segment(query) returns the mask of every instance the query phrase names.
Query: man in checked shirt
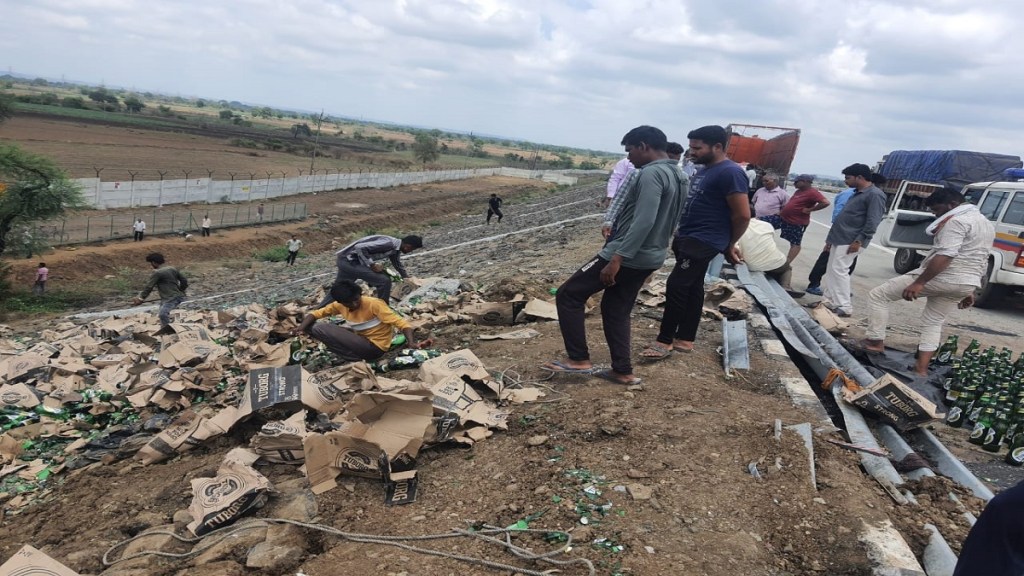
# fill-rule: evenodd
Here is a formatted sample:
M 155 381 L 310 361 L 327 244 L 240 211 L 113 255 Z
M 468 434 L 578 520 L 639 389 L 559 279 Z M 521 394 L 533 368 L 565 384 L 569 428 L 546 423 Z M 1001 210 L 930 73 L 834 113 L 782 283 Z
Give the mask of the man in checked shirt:
M 422 237 L 414 235 L 408 235 L 401 239 L 385 235 L 372 235 L 360 239 L 344 247 L 336 253 L 338 273 L 334 284 L 345 279 L 352 280 L 361 279 L 377 291 L 377 297 L 386 304 L 390 304 L 391 279 L 379 261 L 388 259 L 402 278 L 407 278 L 408 274 L 401 262 L 401 255 L 423 247 Z M 325 306 L 333 300 L 329 293 L 319 307 Z
M 614 227 L 615 221 L 624 203 L 629 191 L 635 184 L 639 176 L 639 170 L 632 170 L 621 183 L 606 212 L 602 225 L 601 231 L 604 238 L 609 242 L 614 234 Z M 669 141 L 666 150 L 669 159 L 679 162 L 684 152 L 683 147 L 678 143 Z M 688 191 L 689 176 L 683 171 L 684 190 Z

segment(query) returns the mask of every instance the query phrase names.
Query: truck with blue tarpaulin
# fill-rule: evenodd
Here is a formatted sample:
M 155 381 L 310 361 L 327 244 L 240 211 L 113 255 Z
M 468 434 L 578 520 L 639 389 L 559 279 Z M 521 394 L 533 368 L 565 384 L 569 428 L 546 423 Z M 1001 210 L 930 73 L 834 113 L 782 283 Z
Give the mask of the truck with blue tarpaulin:
M 1019 156 L 958 150 L 895 150 L 886 155 L 875 170 L 887 179 L 882 188 L 889 197 L 890 203 L 904 181 L 914 182 L 914 186 L 909 186 L 901 202 L 907 204 L 899 208 L 918 209 L 923 208 L 923 200 L 936 189 L 945 187 L 959 191 L 969 184 L 977 182 L 1005 180 L 1005 170 L 1024 166 Z

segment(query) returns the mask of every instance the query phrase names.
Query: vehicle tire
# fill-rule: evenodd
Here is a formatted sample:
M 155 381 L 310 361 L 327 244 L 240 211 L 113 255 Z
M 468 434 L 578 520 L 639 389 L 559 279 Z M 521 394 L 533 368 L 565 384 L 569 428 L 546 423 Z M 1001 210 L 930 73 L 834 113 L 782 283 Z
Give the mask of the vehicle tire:
M 921 260 L 921 257 L 917 254 L 915 250 L 907 248 L 898 248 L 893 263 L 894 270 L 899 274 L 904 274 L 915 269 Z
M 1006 286 L 992 283 L 989 281 L 994 267 L 994 261 L 990 259 L 987 268 L 986 273 L 981 279 L 981 286 L 975 292 L 975 306 L 979 308 L 991 309 L 997 306 L 1006 292 Z

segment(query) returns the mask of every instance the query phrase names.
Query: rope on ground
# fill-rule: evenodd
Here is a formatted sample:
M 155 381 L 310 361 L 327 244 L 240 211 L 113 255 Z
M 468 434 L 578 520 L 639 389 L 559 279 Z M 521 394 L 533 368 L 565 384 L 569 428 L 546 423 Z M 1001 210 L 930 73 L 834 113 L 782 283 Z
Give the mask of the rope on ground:
M 169 530 L 156 530 L 142 533 L 111 546 L 103 555 L 102 561 L 105 567 L 144 556 L 155 556 L 174 559 L 185 559 L 202 553 L 235 534 L 249 530 L 267 527 L 271 524 L 289 524 L 334 535 L 351 542 L 392 546 L 413 552 L 450 559 L 499 570 L 510 571 L 528 576 L 549 576 L 554 570 L 541 571 L 528 569 L 501 562 L 460 554 L 425 548 L 406 543 L 464 537 L 479 540 L 500 546 L 524 561 L 543 562 L 562 567 L 581 564 L 587 568 L 589 576 L 594 576 L 596 571 L 592 562 L 585 558 L 560 559 L 556 557 L 571 551 L 573 542 L 571 533 L 558 530 L 500 528 L 484 524 L 478 528 L 464 529 L 453 529 L 447 533 L 407 536 L 377 535 L 346 532 L 327 525 L 301 522 L 282 518 L 266 518 L 262 519 L 245 519 L 233 525 L 221 528 L 199 537 L 183 536 Z M 179 553 L 145 550 L 113 560 L 109 559 L 112 553 L 137 539 L 156 534 L 169 536 L 183 543 L 195 545 L 189 552 Z M 565 537 L 565 542 L 555 549 L 544 553 L 536 553 L 512 543 L 512 534 L 531 534 L 545 535 L 553 534 Z

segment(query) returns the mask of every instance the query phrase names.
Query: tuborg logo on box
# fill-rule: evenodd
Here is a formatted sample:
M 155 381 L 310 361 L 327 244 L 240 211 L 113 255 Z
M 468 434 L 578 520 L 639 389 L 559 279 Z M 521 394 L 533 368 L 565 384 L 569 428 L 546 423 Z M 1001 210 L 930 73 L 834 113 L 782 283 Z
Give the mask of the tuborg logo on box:
M 0 402 L 6 405 L 15 405 L 19 403 L 24 397 L 24 395 L 15 391 L 8 391 L 0 395 Z
M 201 504 L 205 507 L 212 507 L 217 505 L 232 498 L 244 484 L 243 480 L 238 476 L 234 474 L 231 474 L 220 477 L 217 482 L 211 482 L 203 487 L 200 494 Z

